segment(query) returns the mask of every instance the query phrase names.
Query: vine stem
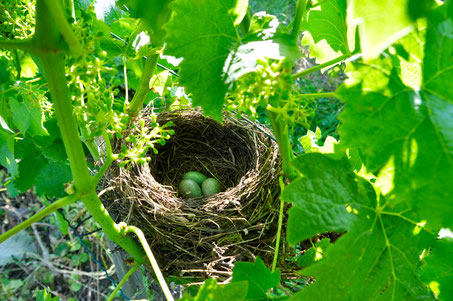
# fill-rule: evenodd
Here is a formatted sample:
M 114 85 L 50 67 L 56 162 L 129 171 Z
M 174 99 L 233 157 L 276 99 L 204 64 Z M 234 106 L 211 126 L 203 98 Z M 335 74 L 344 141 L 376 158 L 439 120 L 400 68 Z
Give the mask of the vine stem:
M 301 77 L 305 76 L 309 74 L 320 70 L 335 64 L 350 57 L 353 54 L 347 53 L 329 61 L 319 65 L 313 67 L 302 71 L 291 76 L 294 80 Z
M 57 117 L 59 128 L 61 132 L 66 151 L 68 156 L 76 190 L 81 193 L 85 193 L 91 189 L 91 179 L 88 168 L 79 134 L 76 120 L 72 110 L 72 106 L 70 102 L 69 90 L 65 80 L 65 71 L 63 54 L 59 53 L 49 52 L 38 56 L 40 60 L 45 75 L 54 105 L 54 107 Z
M 336 92 L 322 92 L 320 93 L 310 93 L 302 94 L 302 97 L 307 98 L 332 98 L 337 97 L 335 93 Z
M 151 78 L 153 74 L 159 58 L 160 53 L 155 53 L 149 57 L 145 62 L 143 73 L 139 82 L 138 88 L 131 101 L 128 114 L 133 119 L 137 116 L 139 112 L 142 107 L 147 95 L 150 90 L 149 83 Z
M 67 43 L 72 54 L 76 56 L 80 55 L 82 52 L 82 48 L 78 40 L 74 34 L 69 23 L 68 22 L 62 7 L 60 1 L 48 0 L 44 0 L 45 4 L 58 28 L 63 37 L 64 41 Z
M 32 225 L 33 223 L 37 222 L 46 216 L 53 212 L 57 210 L 78 200 L 80 196 L 76 195 L 70 195 L 65 197 L 54 202 L 37 213 L 24 221 L 18 225 L 4 233 L 0 237 L 0 243 L 2 243 L 6 240 L 12 236 L 25 229 Z
M 35 48 L 31 39 L 24 39 L 18 40 L 20 39 L 17 39 L 13 40 L 0 40 L 0 49 L 15 50 L 20 49 L 25 51 L 32 52 Z
M 287 123 L 280 120 L 278 120 L 278 113 L 272 110 L 270 110 L 275 108 L 268 107 L 267 111 L 268 115 L 272 128 L 278 144 L 280 153 L 282 158 L 282 167 L 284 175 L 290 179 L 294 179 L 297 176 L 294 170 L 290 164 L 294 157 L 290 143 L 288 131 L 288 127 Z
M 304 20 L 307 10 L 307 6 L 308 0 L 298 0 L 296 8 L 296 13 L 294 19 L 293 28 L 291 34 L 294 40 L 297 41 L 299 37 L 300 28 L 303 20 Z
M 136 264 L 132 266 L 132 267 L 125 275 L 120 282 L 116 287 L 114 291 L 112 292 L 107 300 L 108 301 L 112 301 L 117 293 L 132 274 L 139 268 L 141 264 Z
M 48 6 L 44 0 L 37 0 L 37 16 L 36 31 L 34 43 L 40 48 L 40 52 L 36 53 L 39 59 L 47 81 L 57 118 L 58 124 L 69 161 L 74 182 L 75 190 L 89 212 L 111 240 L 119 245 L 131 255 L 137 263 L 142 263 L 145 261 L 143 249 L 130 236 L 123 236 L 121 229 L 113 220 L 103 205 L 96 193 L 96 186 L 94 180 L 90 175 L 84 152 L 78 131 L 78 126 L 73 111 L 66 79 L 65 72 L 64 57 L 60 47 L 61 43 L 59 31 L 59 23 L 55 24 L 49 11 Z M 57 47 L 55 48 L 45 48 L 47 47 Z M 37 35 L 40 40 L 37 40 Z
M 132 232 L 136 234 L 140 241 L 145 251 L 158 280 L 159 283 L 167 300 L 168 301 L 174 301 L 174 299 L 171 293 L 161 272 L 157 262 L 142 231 L 138 228 L 134 226 L 127 226 L 126 231 L 127 232 Z
M 94 138 L 90 137 L 90 132 L 88 128 L 88 126 L 86 122 L 87 118 L 86 114 L 85 113 L 79 118 L 83 119 L 81 123 L 83 124 L 79 127 L 82 140 L 92 156 L 95 162 L 100 160 L 100 156 L 97 145 L 96 144 L 94 140 Z M 79 97 L 81 98 L 82 105 L 85 105 L 85 102 L 83 94 Z M 81 91 L 84 91 L 84 85 L 80 82 L 80 87 Z
M 20 80 L 21 76 L 21 73 L 22 69 L 20 63 L 20 61 L 17 49 L 14 49 L 12 52 L 15 64 L 16 64 L 16 68 L 17 76 L 16 75 L 17 80 Z
M 277 232 L 276 243 L 273 261 L 272 268 L 271 272 L 274 272 L 276 268 L 278 258 L 280 242 L 281 238 L 281 234 L 283 222 L 284 201 L 283 200 L 280 195 L 280 206 L 278 222 L 278 228 Z M 283 179 L 284 179 L 281 175 L 279 178 L 279 182 L 281 193 L 284 189 L 285 185 Z

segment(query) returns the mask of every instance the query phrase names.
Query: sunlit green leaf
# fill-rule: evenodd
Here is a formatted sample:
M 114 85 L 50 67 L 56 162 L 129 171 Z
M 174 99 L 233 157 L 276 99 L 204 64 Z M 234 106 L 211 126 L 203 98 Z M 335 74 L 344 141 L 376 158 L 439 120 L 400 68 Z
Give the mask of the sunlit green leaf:
M 21 76 L 25 78 L 31 78 L 35 77 L 38 71 L 38 67 L 34 61 L 31 56 L 27 55 L 20 60 L 21 72 Z
M 380 53 L 394 42 L 411 31 L 412 21 L 407 12 L 408 0 L 381 1 L 379 0 L 353 0 L 350 5 L 352 9 L 350 14 L 348 14 L 348 26 L 358 24 L 360 35 L 361 49 L 365 58 L 376 58 Z
M 165 27 L 167 33 L 165 40 L 167 45 L 164 53 L 177 57 L 185 58 L 180 65 L 180 82 L 187 87 L 187 91 L 192 94 L 194 106 L 202 106 L 204 112 L 218 120 L 221 120 L 221 112 L 227 87 L 222 78 L 223 68 L 228 54 L 239 38 L 235 25 L 239 24 L 245 14 L 247 6 L 247 1 L 223 0 L 200 1 L 190 0 L 176 0 L 171 3 L 172 17 Z
M 353 47 L 354 41 L 349 42 L 350 36 L 348 38 L 348 28 L 346 24 L 346 0 L 334 0 L 330 1 L 321 1 L 320 5 L 310 10 L 307 19 L 302 26 L 307 32 L 304 33 L 304 37 L 302 41 L 302 45 L 310 45 L 310 56 L 315 57 L 316 58 L 316 62 L 320 64 L 338 57 L 344 54 L 348 54 L 350 51 L 349 43 L 352 43 L 351 47 Z M 354 30 L 352 27 L 350 30 Z
M 333 300 L 337 301 L 346 300 L 434 300 L 427 288 L 418 278 L 419 272 L 419 256 L 432 240 L 433 236 L 409 221 L 400 213 L 386 210 L 378 212 L 375 208 L 366 209 L 361 207 L 359 217 L 348 233 L 341 237 L 328 249 L 326 258 L 318 264 L 313 265 L 302 271 L 306 275 L 314 276 L 316 281 L 296 295 L 292 300 Z
M 453 300 L 453 286 L 451 285 L 453 282 L 453 238 L 444 238 L 436 241 L 428 256 L 424 258 L 425 263 L 422 268 L 423 270 L 422 279 L 435 293 L 439 300 Z

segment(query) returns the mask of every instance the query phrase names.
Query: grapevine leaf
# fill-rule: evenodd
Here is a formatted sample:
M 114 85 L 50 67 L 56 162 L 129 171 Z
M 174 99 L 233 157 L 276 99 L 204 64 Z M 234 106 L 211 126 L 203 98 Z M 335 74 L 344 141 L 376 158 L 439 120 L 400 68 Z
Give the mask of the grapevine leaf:
M 122 37 L 125 39 L 129 38 L 139 25 L 139 21 L 138 19 L 130 18 L 122 18 L 118 20 L 113 22 L 110 27 L 112 32 L 120 37 Z
M 329 238 L 324 238 L 319 241 L 312 247 L 305 252 L 298 260 L 297 264 L 301 267 L 307 267 L 325 258 L 326 252 L 326 250 L 330 247 L 331 243 Z
M 292 206 L 288 213 L 289 214 L 287 236 L 289 243 L 293 245 L 301 241 L 314 236 L 317 234 L 332 231 L 341 232 L 345 230 L 349 230 L 351 225 L 356 219 L 356 215 L 347 211 L 347 205 L 355 202 L 357 189 L 354 180 L 355 176 L 346 158 L 339 160 L 335 160 L 327 157 L 319 153 L 310 153 L 299 156 L 291 164 L 304 175 L 295 180 L 284 189 L 281 196 L 284 201 L 292 203 Z
M 116 1 L 95 1 L 94 6 L 95 11 L 97 18 L 109 25 L 114 21 L 126 15 L 116 4 Z
M 412 21 L 407 12 L 407 0 L 382 1 L 370 0 L 354 0 L 352 3 L 352 14 L 348 16 L 348 25 L 358 24 L 360 33 L 360 42 L 363 55 L 367 59 L 377 57 L 380 53 L 394 42 L 411 31 Z M 391 20 L 391 22 L 386 22 L 386 20 Z
M 422 279 L 424 280 L 426 284 L 430 286 L 436 294 L 439 300 L 453 300 L 453 286 L 451 285 L 453 282 L 453 238 L 445 238 L 436 241 L 431 251 L 430 255 L 424 258 L 425 264 L 422 269 L 423 269 Z
M 30 101 L 25 99 L 21 102 L 13 98 L 9 98 L 9 102 L 14 116 L 13 119 L 15 125 L 24 135 L 29 134 L 33 136 L 37 136 L 48 135 L 47 130 L 43 126 L 43 115 L 40 107 Z
M 367 169 L 374 172 L 382 168 L 391 156 L 401 155 L 401 149 L 414 128 L 420 122 L 421 117 L 417 111 L 414 103 L 413 92 L 401 82 L 396 70 L 392 68 L 392 61 L 388 59 L 378 59 L 367 65 L 359 63 L 352 65 L 351 75 L 355 79 L 347 82 L 338 89 L 336 93 L 345 104 L 343 111 L 338 117 L 342 123 L 339 129 L 341 142 L 349 148 L 358 148 L 361 152 Z
M 21 160 L 19 164 L 19 171 L 18 175 L 14 177 L 13 182 L 14 187 L 21 193 L 25 192 L 34 185 L 38 175 L 39 175 L 42 168 L 47 165 L 48 162 L 38 153 L 37 155 L 32 155 Z
M 9 133 L 3 130 L 0 130 L 0 164 L 8 169 L 8 171 L 12 176 L 17 175 L 18 171 L 18 167 L 14 156 L 14 136 Z
M 63 163 L 67 162 L 67 156 L 66 152 L 56 118 L 52 118 L 45 121 L 44 125 L 48 132 L 50 136 L 39 136 L 33 137 L 33 144 L 40 149 L 39 150 L 46 159 L 56 161 Z
M 320 64 L 338 57 L 343 54 L 348 54 L 350 48 L 348 44 L 348 38 L 350 39 L 355 36 L 348 36 L 348 28 L 346 24 L 346 0 L 333 0 L 331 1 L 324 1 L 315 9 L 309 11 L 307 20 L 302 25 L 305 31 L 302 44 L 306 45 L 310 45 L 310 55 L 316 57 L 316 61 Z M 354 42 L 352 38 L 352 43 Z
M 419 257 L 423 249 L 432 244 L 433 236 L 422 229 L 397 212 L 385 211 L 378 208 L 361 209 L 357 221 L 348 233 L 344 235 L 328 249 L 326 258 L 318 264 L 312 265 L 303 271 L 303 274 L 316 277 L 315 282 L 294 296 L 294 300 L 430 300 L 434 300 L 424 284 L 418 279 L 419 269 Z
M 199 290 L 195 297 L 190 297 L 185 294 L 181 300 L 186 301 L 227 301 L 236 300 L 240 301 L 245 299 L 246 294 L 248 285 L 246 281 L 236 282 L 227 284 L 222 286 L 217 284 L 217 280 L 212 278 L 206 280 L 202 287 Z
M 336 139 L 331 136 L 327 136 L 323 146 L 319 145 L 322 136 L 321 131 L 318 126 L 315 132 L 308 130 L 306 135 L 303 136 L 298 139 L 306 153 L 316 152 L 321 153 L 328 153 L 332 154 L 336 151 L 334 149 L 338 142 Z M 341 158 L 342 154 L 339 154 L 340 159 Z
M 254 14 L 250 23 L 249 30 L 244 40 L 266 40 L 271 38 L 275 36 L 275 34 L 283 29 L 280 25 L 280 23 L 277 17 L 273 15 L 268 14 L 264 12 L 258 12 Z
M 245 14 L 247 6 L 247 1 L 225 0 L 198 1 L 192 0 L 176 0 L 171 3 L 172 16 L 169 22 L 165 25 L 166 35 L 165 40 L 167 44 L 165 50 L 166 54 L 184 58 L 180 65 L 180 81 L 187 87 L 187 91 L 192 94 L 194 106 L 202 106 L 204 113 L 216 119 L 221 120 L 221 112 L 227 87 L 222 78 L 222 72 L 225 61 L 230 51 L 239 39 L 235 26 L 239 24 Z
M 33 241 L 33 237 L 26 231 L 22 231 L 11 237 L 4 242 L 5 243 L 0 244 L 0 266 L 3 266 L 9 263 L 13 263 L 15 259 L 18 260 L 22 259 L 26 253 L 37 253 L 36 247 Z
M 453 205 L 450 200 L 453 193 L 453 187 L 450 183 L 453 176 L 453 97 L 453 89 L 449 83 L 452 77 L 453 55 L 453 5 L 448 2 L 434 10 L 428 21 L 424 59 L 422 87 L 419 95 L 402 84 L 395 69 L 391 68 L 391 61 L 386 59 L 377 59 L 368 66 L 355 64 L 353 72 L 357 82 L 348 88 L 348 83 L 340 88 L 336 94 L 347 104 L 339 119 L 343 122 L 339 130 L 342 142 L 347 148 L 358 148 L 363 156 L 365 165 L 369 171 L 376 172 L 389 162 L 394 161 L 394 189 L 387 190 L 392 196 L 392 203 L 405 202 L 423 219 L 427 220 L 429 228 L 452 227 Z
M 64 195 L 64 184 L 68 182 L 72 179 L 71 172 L 68 164 L 57 162 L 50 161 L 49 164 L 40 170 L 36 178 L 36 193 L 41 196 L 45 195 L 49 197 L 60 197 Z
M 162 97 L 166 91 L 166 89 L 169 85 L 168 86 L 168 82 L 171 77 L 170 78 L 170 73 L 167 69 L 155 75 L 151 78 L 149 87 L 153 92 L 158 94 Z
M 30 78 L 31 78 L 35 77 L 38 72 L 38 67 L 34 61 L 31 56 L 27 55 L 20 59 L 21 71 L 21 77 Z
M 69 233 L 69 227 L 68 223 L 64 218 L 63 214 L 61 213 L 58 210 L 54 212 L 56 221 L 56 224 L 61 233 L 64 235 Z
M 162 27 L 168 20 L 170 14 L 169 5 L 173 0 L 121 0 L 120 3 L 125 4 L 129 9 L 132 13 L 132 16 L 138 18 L 142 18 L 147 25 L 149 30 L 153 33 L 155 39 L 160 40 L 163 34 Z
M 246 298 L 253 300 L 267 300 L 267 291 L 275 287 L 279 284 L 280 280 L 280 272 L 278 271 L 271 272 L 264 264 L 261 258 L 257 257 L 255 263 L 243 262 L 239 262 L 235 263 L 233 270 L 232 283 L 241 283 L 244 281 L 248 281 L 248 288 Z
M 425 54 L 423 68 L 423 88 L 433 94 L 443 99 L 453 103 L 453 87 L 450 83 L 453 76 L 453 5 L 452 1 L 448 1 L 447 3 L 433 11 L 428 21 L 428 25 L 426 39 Z
M 418 19 L 419 18 L 426 17 L 436 4 L 435 0 L 408 0 L 407 7 L 409 16 L 414 20 Z
M 79 12 L 77 11 L 88 9 L 88 8 L 92 3 L 94 1 L 88 0 L 74 0 L 74 4 L 75 12 Z
M 420 62 L 423 61 L 425 40 L 426 25 L 424 20 L 419 20 L 418 26 L 415 30 L 398 41 L 398 43 L 393 45 L 399 57 L 399 60 L 396 64 L 398 67 L 402 82 L 406 85 L 415 89 L 420 89 L 422 77 L 421 74 L 422 72 Z

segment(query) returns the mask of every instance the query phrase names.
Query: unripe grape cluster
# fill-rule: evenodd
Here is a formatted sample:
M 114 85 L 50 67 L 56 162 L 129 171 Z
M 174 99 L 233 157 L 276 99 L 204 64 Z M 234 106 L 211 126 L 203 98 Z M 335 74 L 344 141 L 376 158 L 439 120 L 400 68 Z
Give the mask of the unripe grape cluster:
M 143 164 L 150 160 L 150 150 L 157 154 L 156 144 L 164 145 L 166 140 L 175 132 L 168 128 L 172 126 L 170 122 L 162 126 L 157 123 L 155 116 L 150 116 L 151 121 L 146 123 L 143 119 L 135 123 L 127 113 L 127 104 L 124 98 L 118 96 L 121 81 L 118 77 L 118 71 L 108 66 L 115 66 L 115 63 L 102 48 L 101 42 L 105 34 L 103 28 L 92 9 L 81 11 L 81 16 L 72 27 L 83 48 L 82 56 L 69 58 L 67 64 L 67 77 L 73 98 L 74 110 L 78 119 L 79 125 L 87 130 L 89 136 L 84 139 L 92 139 L 107 134 L 111 140 L 114 136 L 125 141 L 120 152 L 114 156 L 120 161 L 120 167 L 130 167 L 132 163 Z
M 293 86 L 294 82 L 291 76 L 291 64 L 285 60 L 279 61 L 257 60 L 259 66 L 257 70 L 243 75 L 236 81 L 228 96 L 227 109 L 232 111 L 236 111 L 239 115 L 243 113 L 254 119 L 258 118 L 258 111 L 268 110 L 277 113 L 278 119 L 289 124 L 295 124 L 308 125 L 307 119 L 312 113 L 312 109 L 308 108 L 309 101 L 303 98 L 302 94 L 293 92 Z

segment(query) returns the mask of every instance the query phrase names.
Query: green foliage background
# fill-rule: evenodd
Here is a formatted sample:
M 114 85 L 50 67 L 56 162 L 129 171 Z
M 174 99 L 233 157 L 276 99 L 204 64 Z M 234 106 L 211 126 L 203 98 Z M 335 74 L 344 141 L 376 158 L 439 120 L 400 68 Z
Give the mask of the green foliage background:
M 199 1 L 192 0 L 154 1 L 129 0 L 103 7 L 104 13 L 100 21 L 87 1 L 75 1 L 75 10 L 68 6 L 68 15 L 78 20 L 69 30 L 77 37 L 73 41 L 59 18 L 50 46 L 65 65 L 66 78 L 58 79 L 66 86 L 66 79 L 85 154 L 98 160 L 104 155 L 96 149 L 95 137 L 124 139 L 133 146 L 104 159 L 108 162 L 119 159 L 126 168 L 133 163 L 145 163 L 155 144 L 163 144 L 172 134 L 167 125 L 154 124 L 155 133 L 141 124 L 137 135 L 123 136 L 132 119 L 131 108 L 145 104 L 157 110 L 186 103 L 202 107 L 204 113 L 220 121 L 224 107 L 269 122 L 279 145 L 283 163 L 281 200 L 291 204 L 286 225 L 286 240 L 292 246 L 325 232 L 345 233 L 332 245 L 319 243 L 312 248 L 323 248 L 319 262 L 310 264 L 300 272 L 317 280 L 296 294 L 279 291 L 280 272 L 273 267 L 269 270 L 259 258 L 253 263 L 235 263 L 231 283 L 221 286 L 211 279 L 206 281 L 195 296 L 185 295 L 184 300 L 264 300 L 289 298 L 299 300 L 372 300 L 452 299 L 452 239 L 437 237 L 442 228 L 453 228 L 453 87 L 453 3 L 425 1 L 419 10 L 413 11 L 413 1 L 380 2 L 365 0 L 298 1 L 295 5 L 295 20 L 289 25 L 268 14 L 248 15 L 248 0 L 225 0 Z M 61 118 L 58 114 L 52 83 L 45 66 L 47 54 L 41 53 L 44 41 L 33 40 L 33 12 L 25 13 L 26 1 L 18 1 L 12 15 L 0 15 L 5 20 L 1 35 L 0 48 L 11 49 L 0 52 L 0 101 L 0 162 L 9 172 L 6 186 L 10 195 L 15 196 L 33 187 L 39 196 L 60 197 L 68 194 L 63 185 L 75 180 L 77 190 L 82 182 L 68 148 Z M 337 97 L 344 105 L 339 116 L 338 141 L 326 140 L 332 145 L 318 146 L 322 134 L 309 132 L 298 141 L 300 127 L 312 128 L 314 99 L 327 99 Z M 295 80 L 342 62 L 348 79 L 335 91 L 303 91 Z M 302 44 L 319 65 L 305 70 L 296 70 Z M 38 15 L 37 37 L 43 37 L 43 28 L 51 21 L 40 19 Z M 153 82 L 152 92 L 139 99 L 142 87 L 148 87 Z M 151 41 L 138 48 L 142 30 Z M 153 61 L 168 69 L 157 72 L 149 64 Z M 179 64 L 171 65 L 172 57 L 183 58 Z M 89 201 L 82 198 L 90 211 L 96 211 Z M 105 170 L 93 165 L 92 169 L 101 175 Z M 36 7 L 43 9 L 48 4 L 43 0 Z M 293 145 L 298 145 L 298 156 L 294 156 Z M 97 220 L 111 221 L 95 213 Z M 143 84 L 147 74 L 155 76 Z M 120 40 L 111 36 L 111 32 L 124 38 Z M 179 77 L 169 75 L 177 69 Z

